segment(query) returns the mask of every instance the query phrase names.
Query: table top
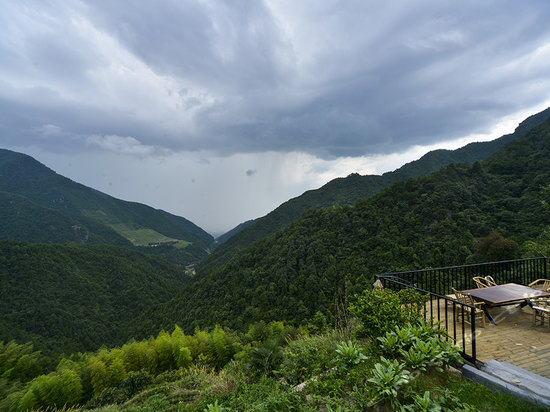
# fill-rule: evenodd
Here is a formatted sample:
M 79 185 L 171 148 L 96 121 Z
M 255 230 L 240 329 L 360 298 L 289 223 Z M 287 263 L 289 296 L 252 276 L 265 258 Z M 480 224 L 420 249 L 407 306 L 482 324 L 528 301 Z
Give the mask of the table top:
M 490 305 L 495 305 L 518 301 L 523 301 L 529 299 L 543 297 L 550 297 L 550 292 L 545 291 L 514 283 L 508 283 L 500 285 L 483 288 L 464 290 L 461 292 L 469 294 L 477 300 L 482 301 Z

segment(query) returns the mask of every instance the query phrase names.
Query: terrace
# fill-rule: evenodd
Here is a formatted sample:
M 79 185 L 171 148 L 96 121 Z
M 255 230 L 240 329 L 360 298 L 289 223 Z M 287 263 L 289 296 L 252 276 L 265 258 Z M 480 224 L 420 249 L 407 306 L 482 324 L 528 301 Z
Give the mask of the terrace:
M 467 290 L 477 288 L 472 277 L 479 276 L 491 276 L 498 285 L 511 283 L 526 285 L 540 278 L 548 279 L 548 266 L 550 262 L 548 258 L 534 258 L 481 264 L 421 270 L 377 275 L 384 287 L 394 290 L 408 288 L 430 296 L 426 303 L 425 318 L 438 322 L 463 349 L 462 355 L 467 360 L 475 364 L 480 364 L 492 359 L 508 362 L 541 376 L 550 377 L 550 330 L 547 326 L 533 326 L 533 309 L 528 305 L 521 307 L 518 302 L 504 306 L 489 307 L 488 311 L 494 319 L 494 323 L 487 321 L 484 328 L 476 315 L 474 306 L 456 300 L 452 289 Z

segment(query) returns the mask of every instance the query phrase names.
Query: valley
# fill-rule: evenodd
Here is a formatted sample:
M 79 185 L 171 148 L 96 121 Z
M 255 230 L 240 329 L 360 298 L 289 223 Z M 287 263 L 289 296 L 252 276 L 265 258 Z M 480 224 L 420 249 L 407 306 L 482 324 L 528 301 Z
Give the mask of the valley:
M 474 145 L 451 152 L 435 152 L 384 176 L 349 175 L 287 202 L 263 218 L 244 224 L 219 246 L 211 236 L 188 220 L 138 203 L 122 201 L 66 179 L 24 154 L 0 150 L 0 195 L 2 215 L 0 249 L 0 326 L 1 406 L 8 410 L 86 404 L 89 409 L 125 402 L 154 410 L 159 407 L 178 410 L 202 410 L 223 403 L 239 408 L 251 400 L 245 392 L 255 390 L 278 395 L 273 404 L 285 401 L 299 409 L 360 404 L 376 395 L 355 392 L 350 404 L 340 395 L 330 399 L 322 396 L 326 387 L 312 385 L 306 392 L 314 404 L 290 390 L 296 385 L 334 367 L 355 372 L 350 379 L 336 371 L 318 382 L 344 392 L 356 385 L 369 385 L 361 376 L 387 362 L 376 343 L 389 329 L 364 341 L 353 335 L 354 322 L 362 321 L 349 302 L 371 291 L 375 274 L 527 257 L 538 246 L 544 247 L 550 221 L 548 189 L 550 178 L 550 110 L 523 121 L 514 134 L 496 142 Z M 443 372 L 426 377 L 418 371 L 417 390 L 434 385 L 449 385 L 457 409 L 467 401 L 460 393 L 461 380 L 450 382 Z M 189 398 L 159 388 L 172 385 L 189 393 Z M 443 354 L 456 362 L 453 347 L 441 346 Z M 413 398 L 399 394 L 395 402 L 413 402 Z M 356 364 L 342 361 L 346 349 Z M 286 384 L 278 384 L 279 372 L 284 371 Z M 60 389 L 65 384 L 74 397 Z M 321 358 L 313 360 L 315 350 Z

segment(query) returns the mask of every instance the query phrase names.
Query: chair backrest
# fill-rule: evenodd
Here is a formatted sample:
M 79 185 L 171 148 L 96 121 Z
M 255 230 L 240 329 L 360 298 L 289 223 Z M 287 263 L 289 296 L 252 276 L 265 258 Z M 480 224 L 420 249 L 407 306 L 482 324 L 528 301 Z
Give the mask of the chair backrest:
M 474 276 L 473 278 L 475 283 L 478 288 L 485 288 L 489 287 L 486 280 L 483 277 L 479 276 Z
M 474 306 L 474 299 L 469 294 L 463 293 L 459 291 L 454 288 L 452 288 L 453 292 L 455 295 L 457 301 L 466 304 L 473 306 Z
M 537 279 L 537 280 L 529 284 L 529 286 L 534 288 L 546 291 L 550 291 L 550 280 L 548 279 Z
M 485 276 L 484 278 L 489 285 L 490 286 L 497 286 L 497 284 L 492 277 L 493 276 L 487 275 L 489 276 Z
M 491 286 L 492 286 L 486 278 L 480 276 L 476 276 L 472 278 L 476 284 L 477 287 L 480 288 L 485 288 Z

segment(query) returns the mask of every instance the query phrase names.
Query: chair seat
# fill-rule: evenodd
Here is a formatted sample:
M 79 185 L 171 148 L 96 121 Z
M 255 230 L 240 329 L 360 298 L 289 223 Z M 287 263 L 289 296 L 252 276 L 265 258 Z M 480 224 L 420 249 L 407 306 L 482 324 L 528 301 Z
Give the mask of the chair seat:
M 482 327 L 486 327 L 485 318 L 485 312 L 481 309 L 482 303 L 475 301 L 471 295 L 463 293 L 453 288 L 451 288 L 458 302 L 472 306 L 474 306 L 475 310 L 474 317 L 475 315 L 475 322 L 479 321 L 481 323 Z M 456 317 L 457 321 L 464 315 L 464 321 L 470 323 L 470 310 L 465 310 L 466 313 L 463 313 L 464 308 L 462 305 L 456 313 Z

